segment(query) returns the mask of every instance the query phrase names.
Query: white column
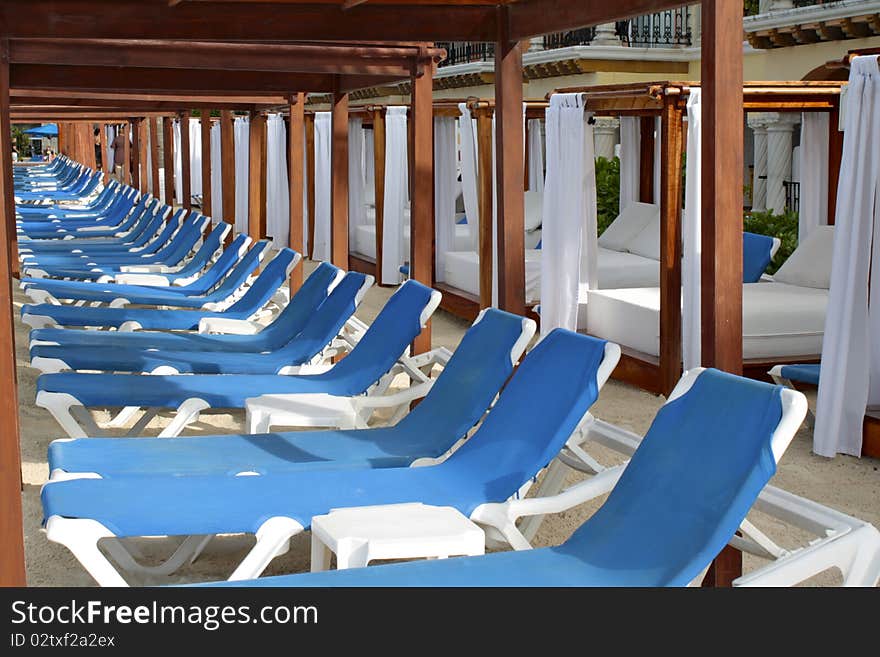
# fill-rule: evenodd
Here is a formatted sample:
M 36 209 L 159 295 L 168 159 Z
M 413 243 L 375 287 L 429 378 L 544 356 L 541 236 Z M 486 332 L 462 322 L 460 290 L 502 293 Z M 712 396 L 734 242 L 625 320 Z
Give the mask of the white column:
M 754 155 L 752 201 L 752 211 L 764 211 L 767 207 L 766 202 L 767 196 L 766 192 L 767 158 L 767 130 L 765 113 L 749 113 L 748 118 L 748 125 L 752 129 L 754 137 Z
M 761 13 L 794 8 L 793 0 L 759 0 L 759 12 Z
M 596 117 L 594 127 L 593 125 L 595 156 L 610 159 L 614 158 L 614 148 L 617 141 L 617 131 L 619 127 L 619 119 L 611 117 Z
M 775 114 L 775 120 L 767 124 L 767 199 L 766 208 L 780 214 L 785 209 L 785 188 L 783 182 L 791 180 L 792 160 L 793 151 L 792 146 L 792 137 L 793 129 L 800 119 L 798 114 Z
M 529 40 L 529 45 L 528 52 L 540 51 L 543 50 L 543 37 L 534 37 Z
M 616 33 L 616 27 L 615 23 L 605 23 L 597 26 L 593 40 L 591 41 L 591 45 L 609 46 L 618 46 L 622 44 Z

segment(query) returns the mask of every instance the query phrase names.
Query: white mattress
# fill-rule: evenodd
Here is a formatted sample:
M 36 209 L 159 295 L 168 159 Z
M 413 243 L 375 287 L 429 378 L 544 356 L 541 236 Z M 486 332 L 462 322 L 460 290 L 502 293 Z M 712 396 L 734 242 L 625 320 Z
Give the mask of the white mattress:
M 375 259 L 376 229 L 375 225 L 362 225 L 357 226 L 351 238 L 351 251 L 356 254 L 365 255 L 371 258 Z M 469 234 L 467 225 L 456 225 L 455 238 L 455 244 L 456 250 L 463 250 L 468 248 L 469 244 Z M 409 254 L 409 240 L 410 230 L 409 226 L 404 226 L 404 252 Z
M 479 261 L 477 253 L 470 251 L 456 251 L 446 253 L 446 275 L 445 284 L 462 290 L 479 297 Z M 526 250 L 525 276 L 526 280 L 526 303 L 535 303 L 539 297 L 540 291 L 540 250 Z
M 821 353 L 828 290 L 772 282 L 749 283 L 743 286 L 743 352 L 746 359 L 817 355 Z M 653 356 L 659 356 L 659 287 L 590 291 L 587 306 L 581 305 L 579 315 L 579 327 L 586 328 L 588 333 Z

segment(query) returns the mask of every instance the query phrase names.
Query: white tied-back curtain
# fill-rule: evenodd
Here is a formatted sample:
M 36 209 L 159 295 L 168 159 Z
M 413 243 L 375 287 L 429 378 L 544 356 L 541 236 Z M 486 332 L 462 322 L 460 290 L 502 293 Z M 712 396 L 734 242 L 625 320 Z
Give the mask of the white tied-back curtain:
M 546 176 L 543 200 L 543 218 L 541 272 L 541 330 L 545 335 L 556 327 L 576 330 L 579 302 L 585 301 L 588 290 L 596 287 L 598 259 L 596 193 L 593 130 L 584 107 L 584 94 L 553 94 L 546 112 Z
M 211 182 L 212 194 L 211 203 L 213 216 L 218 222 L 224 218 L 223 208 L 222 177 L 221 163 L 222 161 L 222 152 L 221 129 L 219 122 L 213 122 L 211 129 L 210 137 L 211 155 Z
M 115 165 L 113 144 L 117 134 L 117 128 L 114 124 L 105 126 L 106 140 L 106 151 L 103 156 L 105 160 L 110 165 L 106 167 L 110 172 L 115 172 Z
M 277 247 L 287 246 L 290 242 L 290 217 L 287 152 L 286 128 L 283 118 L 278 114 L 270 114 L 267 118 L 267 154 L 266 193 L 267 231 Z
M 863 419 L 867 407 L 880 406 L 880 147 L 880 72 L 877 55 L 854 58 L 851 63 L 847 99 L 842 161 L 839 181 L 831 280 L 825 324 L 813 450 L 821 456 L 834 457 L 838 452 L 859 457 L 861 452 Z
M 542 121 L 539 119 L 530 119 L 528 122 L 528 128 L 529 168 L 528 172 L 529 180 L 529 190 L 541 193 L 544 191 L 544 148 L 542 136 Z
M 655 135 L 653 158 L 653 203 L 659 205 L 661 194 L 661 168 L 662 166 L 661 151 L 662 122 L 660 117 L 656 117 L 655 122 L 654 137 Z
M 309 231 L 309 193 L 310 187 L 308 167 L 308 155 L 307 148 L 303 147 L 303 154 L 302 170 L 303 174 L 303 192 L 302 196 L 303 208 L 303 255 L 309 253 L 309 242 L 310 238 Z M 306 133 L 306 128 L 303 124 L 303 144 L 307 144 Z
M 687 104 L 687 146 L 685 196 L 685 208 L 682 230 L 683 257 L 682 262 L 682 305 L 683 309 L 682 336 L 683 367 L 685 371 L 701 365 L 701 143 L 702 139 L 701 124 L 701 89 L 691 88 Z
M 193 118 L 189 118 L 189 136 L 190 180 L 191 194 L 195 196 L 201 196 L 203 192 L 202 183 L 201 133 L 201 123 L 199 119 Z
M 476 134 L 474 121 L 466 104 L 462 103 L 458 107 L 461 115 L 458 120 L 461 148 L 461 178 L 463 199 L 467 221 L 470 247 L 474 252 L 479 252 L 479 203 L 477 173 L 477 155 Z
M 320 261 L 329 261 L 331 257 L 331 147 L 332 132 L 330 112 L 317 112 L 315 116 L 314 135 L 315 161 L 315 205 L 313 259 Z
M 364 195 L 365 203 L 369 206 L 375 207 L 375 150 L 374 131 L 371 127 L 370 129 L 364 129 Z M 368 216 L 367 223 L 374 223 Z
M 236 117 L 234 124 L 235 161 L 235 230 L 241 232 L 248 232 L 249 190 L 249 136 L 250 126 L 248 117 Z M 261 236 L 250 236 L 256 239 Z
M 622 212 L 630 204 L 639 201 L 640 161 L 640 117 L 620 117 L 620 182 L 619 207 Z
M 179 119 L 175 119 L 172 125 L 173 129 L 172 133 L 173 139 L 173 155 L 174 177 L 174 193 L 178 203 L 182 203 L 182 164 L 181 141 L 181 125 Z
M 434 120 L 434 186 L 435 240 L 435 277 L 437 281 L 445 281 L 446 253 L 454 249 L 455 229 L 455 205 L 457 190 L 457 171 L 456 118 L 437 116 Z
M 354 242 L 356 238 L 356 229 L 367 223 L 366 217 L 364 169 L 364 132 L 361 118 L 350 118 L 348 125 L 348 181 L 349 238 L 350 250 L 354 250 Z
M 386 152 L 383 224 L 382 263 L 381 280 L 382 284 L 397 284 L 400 280 L 399 268 L 408 258 L 408 254 L 404 253 L 404 237 L 405 213 L 408 197 L 408 188 L 409 182 L 408 169 L 407 114 L 407 107 L 387 107 L 385 119 L 386 139 Z
M 828 223 L 828 170 L 829 148 L 829 115 L 824 112 L 804 112 L 802 116 L 801 137 L 799 152 L 799 172 L 800 188 L 798 242 L 803 242 L 814 228 Z

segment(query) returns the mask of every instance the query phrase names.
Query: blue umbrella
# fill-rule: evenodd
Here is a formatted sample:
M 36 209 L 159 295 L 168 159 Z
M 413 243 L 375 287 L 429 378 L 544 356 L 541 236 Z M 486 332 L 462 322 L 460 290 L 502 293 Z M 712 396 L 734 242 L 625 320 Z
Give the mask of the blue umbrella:
M 58 128 L 56 124 L 45 124 L 24 131 L 25 134 L 43 137 L 54 137 L 58 136 Z

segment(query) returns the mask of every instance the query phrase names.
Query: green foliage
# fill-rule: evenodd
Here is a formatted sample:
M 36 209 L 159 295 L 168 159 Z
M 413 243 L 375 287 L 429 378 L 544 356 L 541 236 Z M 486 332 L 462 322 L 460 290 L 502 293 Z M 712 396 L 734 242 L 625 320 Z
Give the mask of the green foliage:
M 601 235 L 604 231 L 619 214 L 620 172 L 620 159 L 616 157 L 609 159 L 602 157 L 597 157 L 595 163 L 595 168 L 597 192 L 597 204 L 598 234 Z
M 12 140 L 16 147 L 20 158 L 22 158 L 29 152 L 30 146 L 30 141 L 28 136 L 24 132 L 23 130 L 33 126 L 27 125 L 12 125 Z
M 782 214 L 774 214 L 771 210 L 761 212 L 749 212 L 744 215 L 744 230 L 750 232 L 776 237 L 781 240 L 781 245 L 776 255 L 766 271 L 771 274 L 775 273 L 796 248 L 798 241 L 798 212 L 787 211 Z
M 743 14 L 744 16 L 755 15 L 759 13 L 759 0 L 744 0 L 744 9 Z

